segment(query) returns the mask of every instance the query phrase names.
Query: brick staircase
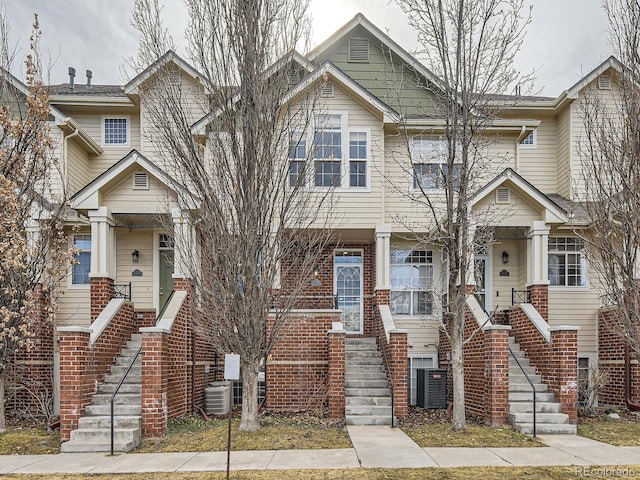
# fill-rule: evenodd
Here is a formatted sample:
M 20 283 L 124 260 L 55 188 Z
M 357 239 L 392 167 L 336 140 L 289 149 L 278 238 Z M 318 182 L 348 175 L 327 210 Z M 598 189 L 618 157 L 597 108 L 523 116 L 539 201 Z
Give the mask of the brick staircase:
M 345 413 L 347 425 L 391 425 L 391 394 L 381 353 L 377 350 L 376 338 L 347 338 L 345 345 L 346 362 L 345 367 Z
M 133 334 L 111 369 L 111 373 L 105 376 L 104 383 L 98 386 L 97 393 L 92 396 L 92 404 L 86 407 L 84 416 L 79 419 L 78 429 L 71 432 L 70 440 L 61 444 L 61 452 L 110 452 L 110 397 L 117 387 L 131 362 L 141 346 L 142 339 L 140 334 Z M 138 357 L 115 398 L 114 407 L 114 451 L 125 452 L 137 447 L 141 441 L 141 357 Z
M 549 392 L 546 384 L 541 383 L 541 376 L 536 373 L 536 368 L 530 365 L 530 361 L 513 337 L 509 337 L 509 347 L 535 386 L 536 390 L 536 434 L 574 434 L 578 431 L 576 425 L 569 424 L 569 416 L 561 412 L 561 404 L 555 401 L 554 393 Z M 529 434 L 533 434 L 533 408 L 532 389 L 525 376 L 514 358 L 510 354 L 509 359 L 509 422 L 518 431 Z

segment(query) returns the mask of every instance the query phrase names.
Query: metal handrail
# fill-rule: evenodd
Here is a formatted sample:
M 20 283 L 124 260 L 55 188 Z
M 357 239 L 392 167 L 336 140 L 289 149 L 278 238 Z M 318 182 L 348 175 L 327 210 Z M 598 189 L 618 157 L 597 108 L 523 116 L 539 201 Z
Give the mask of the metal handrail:
M 111 455 L 114 455 L 114 404 L 115 398 L 131 370 L 135 362 L 142 352 L 142 345 L 133 358 L 121 380 L 112 394 L 110 398 L 110 445 Z M 156 318 L 156 323 L 164 313 L 175 292 L 173 289 Z
M 394 428 L 395 426 L 394 416 L 395 410 L 394 406 L 395 402 L 394 398 L 395 396 L 394 389 L 395 391 L 392 373 L 389 363 L 388 356 L 387 356 L 385 339 L 381 337 L 380 321 L 379 321 L 376 309 L 377 305 L 373 305 L 373 318 L 376 324 L 378 337 L 382 348 L 382 352 L 385 364 L 390 387 L 391 395 L 391 427 Z
M 122 284 L 114 284 L 113 298 L 123 298 L 131 301 L 132 295 L 132 282 Z
M 531 303 L 531 290 L 517 290 L 514 288 L 512 288 L 512 292 L 511 305 L 515 305 L 519 303 Z
M 536 390 L 534 384 L 530 378 L 509 346 L 509 352 L 516 362 L 518 366 L 531 386 L 533 393 L 533 437 L 536 438 Z

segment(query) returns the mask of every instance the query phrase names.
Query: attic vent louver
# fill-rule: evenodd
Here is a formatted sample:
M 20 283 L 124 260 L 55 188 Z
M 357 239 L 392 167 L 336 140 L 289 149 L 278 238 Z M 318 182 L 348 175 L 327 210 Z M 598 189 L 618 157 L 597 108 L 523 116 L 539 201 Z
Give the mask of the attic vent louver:
M 353 38 L 349 40 L 348 47 L 348 62 L 369 62 L 369 40 L 361 38 Z
M 610 76 L 606 75 L 601 75 L 598 79 L 598 88 L 604 90 L 609 90 L 611 87 L 610 80 Z
M 149 177 L 147 173 L 135 173 L 133 176 L 133 189 L 138 190 L 149 190 Z
M 334 84 L 331 82 L 326 82 L 323 86 L 321 92 L 321 97 L 326 98 L 333 98 L 334 96 Z
M 510 190 L 507 188 L 498 188 L 496 191 L 496 203 L 503 204 L 509 204 L 510 202 Z

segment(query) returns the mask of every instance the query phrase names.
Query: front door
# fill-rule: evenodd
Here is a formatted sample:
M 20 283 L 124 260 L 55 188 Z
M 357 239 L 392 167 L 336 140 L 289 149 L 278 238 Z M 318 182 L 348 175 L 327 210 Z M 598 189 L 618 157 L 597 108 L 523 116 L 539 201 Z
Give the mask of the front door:
M 336 252 L 334 259 L 334 268 L 335 290 L 337 300 L 338 308 L 342 310 L 342 322 L 347 333 L 362 333 L 363 291 L 362 292 L 363 280 L 363 271 L 362 256 L 361 252 L 346 251 L 344 252 Z
M 491 307 L 490 303 L 491 301 L 490 294 L 491 290 L 488 286 L 488 282 L 490 278 L 490 267 L 488 255 L 474 255 L 474 271 L 476 295 L 478 298 L 480 304 L 484 309 L 485 311 L 489 312 Z
M 159 277 L 159 312 L 161 312 L 165 305 L 173 289 L 174 254 L 173 250 L 160 250 L 159 255 L 160 260 Z

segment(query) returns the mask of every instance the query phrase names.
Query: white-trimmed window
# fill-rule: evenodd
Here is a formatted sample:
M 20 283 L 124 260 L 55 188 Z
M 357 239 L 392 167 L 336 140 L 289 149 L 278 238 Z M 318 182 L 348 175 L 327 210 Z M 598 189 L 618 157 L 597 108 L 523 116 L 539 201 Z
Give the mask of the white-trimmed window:
M 533 149 L 537 147 L 537 129 L 535 129 L 529 133 L 520 143 L 521 148 L 526 148 Z
M 296 131 L 292 133 L 290 140 L 288 153 L 289 165 L 289 186 L 292 187 L 302 186 L 305 182 L 305 165 L 307 152 L 306 145 L 306 139 L 303 131 Z
M 412 185 L 413 189 L 420 190 L 441 189 L 445 187 L 449 171 L 447 163 L 448 153 L 448 143 L 446 139 L 436 136 L 414 136 L 411 140 L 411 156 L 413 164 L 413 181 Z M 454 163 L 452 174 L 454 177 L 454 188 L 460 184 L 458 180 L 460 165 Z
M 401 315 L 431 315 L 433 311 L 433 294 L 432 290 L 434 273 L 433 252 L 429 250 L 417 250 L 391 249 L 391 289 L 390 306 L 392 314 Z
M 72 285 L 87 285 L 91 282 L 89 276 L 91 264 L 91 234 L 76 234 L 73 238 L 75 248 L 77 249 L 77 253 L 74 256 L 74 263 L 72 267 L 71 282 Z
M 567 286 L 574 287 L 586 286 L 586 260 L 584 254 L 584 243 L 582 239 L 575 237 L 549 237 L 548 242 L 548 275 L 551 286 Z
M 129 117 L 123 116 L 114 117 L 102 117 L 102 144 L 110 146 L 127 146 L 129 142 L 130 129 L 129 124 Z
M 341 187 L 342 147 L 342 115 L 331 114 L 329 115 L 316 115 L 315 119 L 316 123 L 314 133 L 313 155 L 314 159 L 314 185 L 317 187 Z
M 367 187 L 367 169 L 368 147 L 368 137 L 367 132 L 355 131 L 351 131 L 349 134 L 349 187 Z

